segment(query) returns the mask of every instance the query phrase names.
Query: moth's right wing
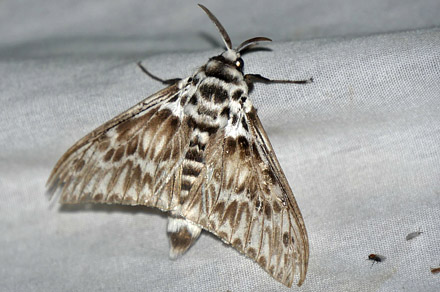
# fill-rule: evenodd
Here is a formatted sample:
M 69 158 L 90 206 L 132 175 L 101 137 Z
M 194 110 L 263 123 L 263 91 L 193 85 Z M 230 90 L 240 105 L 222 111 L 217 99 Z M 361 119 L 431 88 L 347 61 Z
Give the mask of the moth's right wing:
M 51 191 L 61 190 L 61 203 L 97 202 L 104 203 L 118 203 L 134 205 L 140 204 L 154 207 L 157 202 L 156 197 L 161 194 L 162 190 L 169 180 L 173 178 L 172 172 L 181 164 L 183 156 L 190 134 L 180 102 L 183 92 L 176 83 L 158 92 L 94 130 L 76 143 L 62 156 L 52 171 L 47 183 Z
M 295 275 L 299 275 L 298 285 L 301 285 L 305 278 L 308 261 L 308 240 L 302 217 L 292 192 L 286 180 L 260 122 L 255 110 L 244 117 L 243 123 L 231 124 L 211 136 L 205 150 L 205 167 L 193 185 L 187 200 L 182 207 L 182 216 L 216 235 L 236 249 L 254 260 L 277 280 L 289 287 L 293 284 Z M 236 136 L 228 136 L 228 132 L 242 133 Z

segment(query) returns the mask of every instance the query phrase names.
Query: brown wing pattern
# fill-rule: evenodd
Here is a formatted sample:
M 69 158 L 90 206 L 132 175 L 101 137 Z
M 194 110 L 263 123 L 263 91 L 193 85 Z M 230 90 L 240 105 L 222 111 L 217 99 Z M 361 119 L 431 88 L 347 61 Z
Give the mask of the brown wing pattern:
M 60 159 L 51 174 L 48 183 L 52 190 L 61 188 L 61 203 L 97 202 L 129 204 L 134 205 L 138 204 L 156 206 L 159 196 L 155 196 L 164 190 L 169 180 L 173 179 L 172 170 L 178 169 L 190 135 L 185 120 L 177 116 L 167 107 L 172 103 L 168 102 L 179 94 L 177 85 L 173 85 L 153 95 L 137 105 L 106 123 L 86 136 L 69 149 Z M 162 204 L 162 209 L 169 209 L 169 205 Z
M 219 131 L 210 141 L 205 150 L 206 166 L 194 184 L 186 201 L 182 207 L 182 216 L 192 221 L 220 237 L 222 240 L 253 259 L 277 280 L 290 287 L 297 272 L 301 275 L 297 285 L 301 285 L 305 278 L 308 261 L 308 240 L 302 217 L 291 190 L 277 160 L 258 117 L 254 111 L 247 115 L 247 121 L 253 135 L 252 139 L 225 137 L 224 130 Z M 219 148 L 219 141 L 223 141 L 223 146 Z
M 295 264 L 292 269 L 292 277 L 288 283 L 291 285 L 295 271 L 295 265 L 298 265 L 300 277 L 298 287 L 304 282 L 307 271 L 309 256 L 309 245 L 307 233 L 302 216 L 291 189 L 284 174 L 270 142 L 258 116 L 255 110 L 246 115 L 254 133 L 257 143 L 261 148 L 262 156 L 266 157 L 268 165 L 270 181 L 275 182 L 278 186 L 275 194 L 281 199 L 284 209 L 288 214 L 288 220 L 284 220 L 282 224 L 288 226 L 289 233 L 282 233 L 282 239 L 283 245 L 289 245 L 289 251 L 292 255 L 290 260 L 294 259 Z

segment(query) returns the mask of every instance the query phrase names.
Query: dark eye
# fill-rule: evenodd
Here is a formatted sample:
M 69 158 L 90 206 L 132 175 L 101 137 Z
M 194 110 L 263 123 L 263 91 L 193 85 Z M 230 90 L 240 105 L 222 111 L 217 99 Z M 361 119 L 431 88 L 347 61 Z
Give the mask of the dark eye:
M 242 70 L 244 65 L 244 61 L 240 58 L 236 60 L 235 63 L 236 68 L 240 70 L 240 71 Z

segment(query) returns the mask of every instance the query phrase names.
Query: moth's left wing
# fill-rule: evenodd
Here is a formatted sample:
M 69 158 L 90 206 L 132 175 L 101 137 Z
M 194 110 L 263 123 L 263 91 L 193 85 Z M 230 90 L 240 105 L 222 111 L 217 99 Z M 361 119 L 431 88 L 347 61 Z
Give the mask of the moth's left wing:
M 97 202 L 104 203 L 118 203 L 134 205 L 141 204 L 155 207 L 158 199 L 162 194 L 164 187 L 173 176 L 172 174 L 182 162 L 185 149 L 190 135 L 180 103 L 183 91 L 175 84 L 164 89 L 151 96 L 130 109 L 99 127 L 73 145 L 60 159 L 54 168 L 47 184 L 52 190 L 61 189 L 61 203 Z M 162 205 L 162 209 L 167 209 L 171 207 L 171 202 L 167 202 L 166 206 Z
M 182 207 L 182 216 L 218 236 L 224 241 L 254 260 L 276 279 L 289 287 L 292 285 L 295 275 L 299 272 L 300 277 L 298 286 L 304 281 L 308 262 L 308 240 L 303 220 L 292 192 L 282 171 L 255 111 L 242 116 L 243 121 L 233 124 L 228 124 L 226 128 L 211 136 L 205 150 L 205 167 L 193 185 L 187 200 Z

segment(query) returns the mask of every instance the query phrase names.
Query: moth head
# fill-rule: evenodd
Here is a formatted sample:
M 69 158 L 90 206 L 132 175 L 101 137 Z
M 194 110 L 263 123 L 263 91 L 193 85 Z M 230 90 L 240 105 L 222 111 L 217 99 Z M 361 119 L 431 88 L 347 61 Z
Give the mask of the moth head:
M 226 46 L 227 50 L 221 55 L 229 61 L 233 62 L 237 62 L 241 60 L 241 68 L 243 67 L 243 63 L 240 58 L 240 52 L 249 47 L 255 45 L 259 42 L 264 41 L 271 41 L 271 39 L 264 37 L 255 37 L 247 40 L 241 43 L 237 48 L 233 49 L 231 40 L 228 34 L 225 29 L 219 21 L 204 5 L 198 4 L 205 12 L 218 29 Z M 238 63 L 234 66 L 240 67 Z M 234 60 L 233 57 L 234 53 L 236 55 Z
M 231 49 L 229 50 L 227 50 L 220 55 L 226 64 L 228 64 L 241 72 L 243 72 L 244 62 L 239 52 L 235 50 Z

